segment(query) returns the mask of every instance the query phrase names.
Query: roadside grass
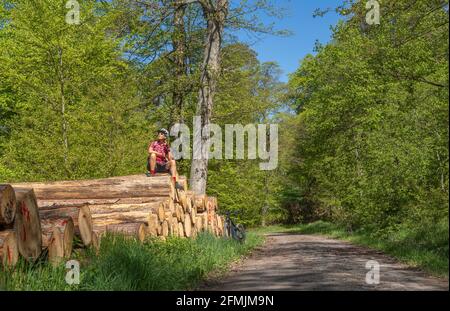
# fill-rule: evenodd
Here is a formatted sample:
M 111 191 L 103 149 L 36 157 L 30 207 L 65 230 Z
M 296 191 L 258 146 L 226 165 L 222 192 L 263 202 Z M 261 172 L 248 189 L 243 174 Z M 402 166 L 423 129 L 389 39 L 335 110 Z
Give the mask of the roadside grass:
M 382 234 L 378 233 L 361 231 L 347 232 L 344 228 L 337 225 L 321 221 L 315 223 L 289 226 L 284 226 L 278 225 L 262 228 L 253 229 L 250 231 L 257 234 L 280 233 L 317 234 L 326 236 L 332 238 L 348 241 L 357 245 L 364 246 L 381 251 L 413 267 L 418 268 L 435 276 L 448 278 L 449 274 L 449 231 L 448 222 L 435 223 L 431 226 L 415 228 L 411 228 L 406 225 L 400 227 L 387 233 Z
M 99 254 L 95 255 L 92 250 L 88 250 L 74 254 L 71 258 L 80 261 L 80 285 L 68 285 L 65 281 L 66 271 L 64 262 L 55 267 L 47 262 L 33 266 L 22 261 L 13 271 L 0 271 L 0 290 L 31 290 L 66 291 L 70 290 L 85 291 L 89 290 L 112 291 L 126 291 L 189 290 L 195 288 L 209 273 L 213 272 L 218 274 L 226 272 L 230 264 L 263 243 L 264 239 L 262 235 L 249 232 L 246 242 L 242 244 L 232 240 L 215 237 L 209 234 L 201 234 L 194 240 L 188 239 L 170 238 L 165 242 L 158 240 L 149 240 L 142 244 L 137 241 L 120 236 L 107 236 L 102 239 Z

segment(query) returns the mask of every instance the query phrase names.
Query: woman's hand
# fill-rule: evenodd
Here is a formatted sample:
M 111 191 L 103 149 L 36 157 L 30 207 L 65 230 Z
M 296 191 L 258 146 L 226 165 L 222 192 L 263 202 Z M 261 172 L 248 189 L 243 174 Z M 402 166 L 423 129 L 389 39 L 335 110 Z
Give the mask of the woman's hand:
M 159 153 L 155 151 L 151 148 L 149 148 L 149 153 L 150 155 L 154 154 L 158 157 L 164 157 L 165 155 L 161 153 Z

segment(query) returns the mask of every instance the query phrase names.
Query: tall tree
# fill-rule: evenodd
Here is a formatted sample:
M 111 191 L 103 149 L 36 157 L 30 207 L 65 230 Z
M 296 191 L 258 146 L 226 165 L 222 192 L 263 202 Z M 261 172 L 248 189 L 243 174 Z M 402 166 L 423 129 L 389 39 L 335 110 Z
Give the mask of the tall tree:
M 175 80 L 173 94 L 173 104 L 174 106 L 172 120 L 171 124 L 177 122 L 182 123 L 184 122 L 183 114 L 184 96 L 185 98 L 184 82 L 186 79 L 187 70 L 186 57 L 186 32 L 184 19 L 186 10 L 186 4 L 177 2 L 176 0 L 174 1 L 175 11 L 173 17 L 174 30 L 172 36 L 172 41 L 175 66 Z
M 270 14 L 276 15 L 271 4 L 266 0 L 260 0 L 250 3 L 246 0 L 242 0 L 236 7 L 230 10 L 230 0 L 184 0 L 184 3 L 192 3 L 197 2 L 201 5 L 204 17 L 207 23 L 203 59 L 203 63 L 201 67 L 200 87 L 197 108 L 197 116 L 201 118 L 201 128 L 210 127 L 214 104 L 214 99 L 216 92 L 216 88 L 220 73 L 221 48 L 224 40 L 224 31 L 227 26 L 231 28 L 240 29 L 247 29 L 254 32 L 259 32 L 277 34 L 286 34 L 282 31 L 279 32 L 273 31 L 273 25 L 264 26 L 256 21 L 259 19 L 250 13 L 264 10 Z M 197 142 L 196 148 L 201 148 L 202 152 L 195 156 L 191 163 L 191 173 L 190 175 L 193 191 L 200 194 L 205 194 L 207 189 L 208 165 L 207 151 L 205 147 L 209 138 L 208 134 L 203 135 L 202 131 L 197 131 L 194 135 L 194 144 Z
M 220 64 L 221 50 L 226 19 L 228 15 L 229 7 L 229 0 L 217 0 L 216 2 L 205 0 L 200 0 L 204 16 L 207 22 L 207 27 L 200 83 L 199 97 L 197 108 L 197 116 L 201 117 L 201 124 L 202 128 L 210 126 L 218 77 L 220 72 Z M 191 184 L 193 191 L 199 194 L 205 194 L 206 190 L 208 170 L 208 157 L 203 153 L 200 158 L 193 158 L 191 166 Z M 202 146 L 206 146 L 209 138 L 208 135 L 202 135 L 202 131 L 197 131 L 194 135 L 194 141 L 201 142 Z M 194 146 L 194 148 L 199 148 L 200 146 Z M 202 153 L 204 148 L 202 147 Z

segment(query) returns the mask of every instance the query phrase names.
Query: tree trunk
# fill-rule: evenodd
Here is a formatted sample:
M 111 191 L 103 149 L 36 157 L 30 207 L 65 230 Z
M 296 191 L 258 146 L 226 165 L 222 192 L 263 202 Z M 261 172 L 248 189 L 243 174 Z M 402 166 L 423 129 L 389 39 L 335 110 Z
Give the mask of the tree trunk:
M 63 148 L 64 164 L 64 168 L 68 177 L 70 178 L 71 172 L 70 174 L 68 159 L 69 148 L 68 137 L 68 124 L 66 116 L 66 110 L 65 87 L 65 79 L 63 69 L 63 51 L 61 47 L 58 47 L 58 52 L 59 66 L 58 70 L 59 76 L 60 102 L 61 106 L 60 108 L 61 118 L 61 124 L 62 136 Z
M 56 188 L 40 189 L 36 189 L 36 193 L 39 199 L 49 200 L 53 199 L 57 200 L 72 199 L 117 199 L 135 197 L 161 197 L 159 198 L 169 197 L 169 187 L 165 186 L 151 187 L 143 185 L 137 185 L 130 188 L 122 188 L 118 187 L 114 188 L 110 187 L 98 187 L 86 188 L 82 187 L 78 188 L 77 187 L 60 189 Z
M 124 204 L 102 205 L 96 205 L 90 206 L 91 214 L 94 215 L 99 215 L 113 213 L 141 212 L 152 213 L 157 213 L 160 205 L 160 203 L 156 202 L 155 203 L 143 204 Z
M 147 222 L 148 218 L 151 213 L 149 212 L 135 212 L 132 211 L 128 212 L 114 212 L 102 214 L 93 214 L 92 217 L 94 226 L 99 225 L 119 223 L 128 223 Z
M 138 222 L 134 223 L 124 223 L 114 224 L 108 225 L 103 228 L 100 226 L 96 229 L 100 228 L 108 233 L 121 234 L 135 238 L 139 241 L 142 242 L 144 241 L 147 233 L 147 226 L 145 223 L 141 222 Z
M 39 208 L 48 208 L 52 207 L 56 208 L 61 207 L 79 207 L 85 205 L 95 206 L 96 205 L 104 205 L 129 204 L 146 204 L 157 203 L 161 202 L 161 197 L 156 197 L 148 196 L 150 197 L 124 198 L 100 199 L 93 199 L 89 198 L 81 199 L 54 199 L 46 200 L 38 198 L 38 204 Z
M 200 1 L 207 24 L 207 32 L 206 36 L 199 95 L 197 110 L 197 116 L 201 118 L 201 127 L 210 126 L 217 82 L 220 72 L 220 55 L 224 28 L 229 6 L 229 0 L 218 0 L 214 5 L 211 1 L 204 0 Z M 202 152 L 193 158 L 191 165 L 191 186 L 193 191 L 197 194 L 206 194 L 206 186 L 208 174 L 208 155 L 203 150 L 206 145 L 209 138 L 199 130 L 194 133 L 194 142 L 197 148 L 201 148 Z
M 172 36 L 172 40 L 175 68 L 175 84 L 173 90 L 173 101 L 174 107 L 172 117 L 172 123 L 183 123 L 184 121 L 183 115 L 184 97 L 185 92 L 184 89 L 184 80 L 186 76 L 186 42 L 184 17 L 186 8 L 184 4 L 175 3 L 175 10 L 173 23 L 174 25 L 174 30 Z
M 7 225 L 11 224 L 14 220 L 15 215 L 16 211 L 16 198 L 13 187 L 10 185 L 0 185 L 0 225 Z
M 116 202 L 132 198 L 136 201 L 136 198 L 147 198 L 151 197 L 156 198 L 166 197 L 169 198 L 170 189 L 169 184 L 173 180 L 166 175 L 149 179 L 145 176 L 138 175 L 136 176 L 130 176 L 96 180 L 68 181 L 41 183 L 26 183 L 12 184 L 12 187 L 33 188 L 38 199 L 46 202 L 51 201 L 78 200 L 78 202 L 97 200 L 102 200 L 106 201 L 111 200 Z M 185 178 L 180 178 L 181 183 Z

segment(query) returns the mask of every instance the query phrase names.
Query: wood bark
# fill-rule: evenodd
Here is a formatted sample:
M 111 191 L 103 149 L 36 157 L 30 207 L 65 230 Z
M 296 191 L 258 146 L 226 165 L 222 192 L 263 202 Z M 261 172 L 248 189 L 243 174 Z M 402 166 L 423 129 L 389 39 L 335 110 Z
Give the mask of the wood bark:
M 122 234 L 133 236 L 138 240 L 142 242 L 145 240 L 147 229 L 147 224 L 145 223 L 125 223 L 127 224 L 108 225 L 106 230 L 108 231 L 106 232 L 117 233 L 124 233 Z
M 93 206 L 100 205 L 106 205 L 104 206 L 119 204 L 144 204 L 157 203 L 161 202 L 161 197 L 143 197 L 133 198 L 128 198 L 104 199 L 92 199 L 88 198 L 84 199 L 61 199 L 63 200 L 52 199 L 48 200 L 38 199 L 38 204 L 39 208 L 47 208 L 74 207 L 79 207 L 85 205 Z
M 94 226 L 100 225 L 98 226 L 104 225 L 122 223 L 147 223 L 150 213 L 146 212 L 135 212 L 131 211 L 129 212 L 119 213 L 113 212 L 106 214 L 96 214 L 92 215 L 93 223 Z
M 218 0 L 215 2 L 205 0 L 200 1 L 207 24 L 205 43 L 198 102 L 196 114 L 202 119 L 200 121 L 202 129 L 211 124 L 212 113 L 213 109 L 217 83 L 220 74 L 221 50 L 224 29 L 229 7 L 229 0 Z M 198 157 L 194 157 L 191 164 L 191 187 L 194 192 L 198 194 L 206 194 L 206 185 L 208 173 L 208 158 L 202 156 Z M 194 143 L 198 146 L 206 146 L 210 135 L 202 135 L 201 131 L 194 132 Z
M 169 183 L 171 183 L 169 176 L 150 178 L 140 176 L 129 176 L 121 178 L 106 179 L 100 180 L 70 181 L 43 183 L 12 184 L 13 187 L 26 187 L 33 188 L 39 200 L 47 201 L 58 200 L 62 201 L 73 200 L 83 201 L 98 200 L 125 200 L 131 198 L 169 197 L 170 191 Z M 183 180 L 183 176 L 180 180 Z
M 172 40 L 175 69 L 175 79 L 176 79 L 173 90 L 173 102 L 175 109 L 171 110 L 174 112 L 171 119 L 173 124 L 178 123 L 184 123 L 183 113 L 184 99 L 185 93 L 184 86 L 187 74 L 186 53 L 186 39 L 184 18 L 186 7 L 186 5 L 175 1 L 175 9 L 173 22 L 174 28 L 172 35 Z

